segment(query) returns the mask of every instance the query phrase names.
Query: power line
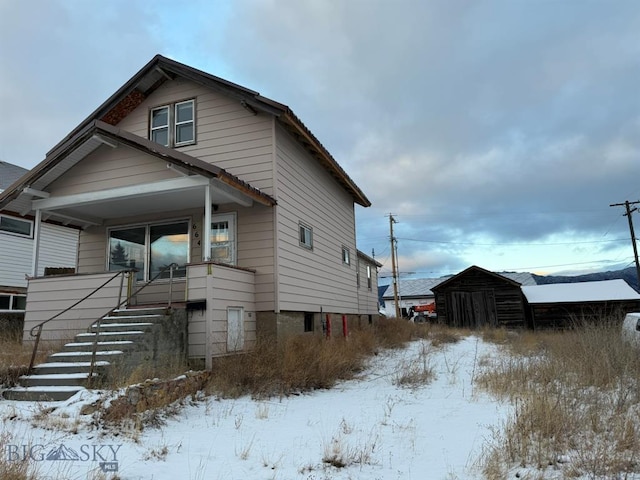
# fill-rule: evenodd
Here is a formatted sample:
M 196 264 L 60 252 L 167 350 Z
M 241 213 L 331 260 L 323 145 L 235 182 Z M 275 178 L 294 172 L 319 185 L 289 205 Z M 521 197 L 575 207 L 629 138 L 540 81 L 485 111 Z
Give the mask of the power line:
M 606 240 L 584 241 L 562 242 L 538 243 L 521 243 L 517 242 L 513 243 L 485 243 L 463 242 L 454 242 L 430 240 L 416 239 L 397 237 L 398 240 L 410 241 L 422 243 L 430 243 L 441 244 L 456 245 L 479 246 L 554 246 L 565 245 L 588 244 L 606 243 L 627 241 L 627 239 L 616 239 Z

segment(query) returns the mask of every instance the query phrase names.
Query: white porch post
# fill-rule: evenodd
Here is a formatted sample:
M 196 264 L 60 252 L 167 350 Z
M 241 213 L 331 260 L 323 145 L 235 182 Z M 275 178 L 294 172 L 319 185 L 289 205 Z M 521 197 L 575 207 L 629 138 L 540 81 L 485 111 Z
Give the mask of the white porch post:
M 35 210 L 34 231 L 34 237 L 32 259 L 32 271 L 31 273 L 32 277 L 36 277 L 38 273 L 39 253 L 40 246 L 41 228 L 41 221 L 42 217 L 40 208 Z
M 202 243 L 202 261 L 209 261 L 211 258 L 211 228 L 212 214 L 211 191 L 211 183 L 205 186 L 205 210 L 204 223 L 202 231 L 203 236 Z
M 205 332 L 205 367 L 208 372 L 212 370 L 212 350 L 213 297 L 213 265 L 207 265 L 206 288 Z M 203 261 L 209 261 L 211 258 L 211 228 L 212 214 L 211 191 L 211 183 L 209 182 L 205 187 L 205 208 L 204 223 L 202 231 L 202 255 Z

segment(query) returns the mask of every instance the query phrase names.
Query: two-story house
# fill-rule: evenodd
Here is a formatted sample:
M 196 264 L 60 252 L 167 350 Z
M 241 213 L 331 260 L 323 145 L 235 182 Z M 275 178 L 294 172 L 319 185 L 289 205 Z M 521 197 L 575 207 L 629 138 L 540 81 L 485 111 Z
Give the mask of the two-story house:
M 258 335 L 277 335 L 321 330 L 328 314 L 347 318 L 351 322 L 370 323 L 377 315 L 377 262 L 356 249 L 355 205 L 369 207 L 370 200 L 290 108 L 246 88 L 159 55 L 155 57 L 46 154 L 45 159 L 0 195 L 0 208 L 34 219 L 35 265 L 41 265 L 45 240 L 40 227 L 44 218 L 79 228 L 77 274 L 30 279 L 25 324 L 26 331 L 55 314 L 119 271 L 133 269 L 128 289 L 153 281 L 136 299 L 137 306 L 172 302 L 172 308 L 186 308 L 189 313 L 189 357 L 209 357 L 250 347 Z M 112 299 L 95 307 L 66 312 L 44 327 L 43 338 L 53 338 L 86 328 Z M 126 286 L 114 289 L 126 298 Z

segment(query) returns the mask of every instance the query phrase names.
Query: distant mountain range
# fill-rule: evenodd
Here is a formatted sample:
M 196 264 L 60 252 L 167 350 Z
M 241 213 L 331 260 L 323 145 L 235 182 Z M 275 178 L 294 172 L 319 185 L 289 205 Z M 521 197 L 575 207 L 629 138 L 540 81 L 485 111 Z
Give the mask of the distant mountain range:
M 558 283 L 575 283 L 589 281 L 597 281 L 619 279 L 625 280 L 631 287 L 640 292 L 638 286 L 636 267 L 632 266 L 621 270 L 601 272 L 574 276 L 561 276 L 553 275 L 543 276 L 532 274 L 533 277 L 538 285 Z

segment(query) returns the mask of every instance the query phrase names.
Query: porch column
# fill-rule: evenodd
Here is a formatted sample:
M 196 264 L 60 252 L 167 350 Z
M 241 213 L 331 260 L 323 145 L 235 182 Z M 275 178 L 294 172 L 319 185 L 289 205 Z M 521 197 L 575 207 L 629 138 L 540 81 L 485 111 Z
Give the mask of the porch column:
M 210 181 L 205 187 L 205 208 L 204 223 L 202 231 L 203 237 L 202 242 L 202 261 L 209 261 L 211 258 L 211 226 L 212 216 L 211 189 L 212 187 Z
M 34 235 L 33 249 L 32 258 L 32 271 L 31 273 L 32 277 L 36 277 L 38 273 L 39 253 L 40 246 L 41 228 L 41 221 L 42 217 L 40 208 L 35 210 L 34 229 L 33 233 Z

